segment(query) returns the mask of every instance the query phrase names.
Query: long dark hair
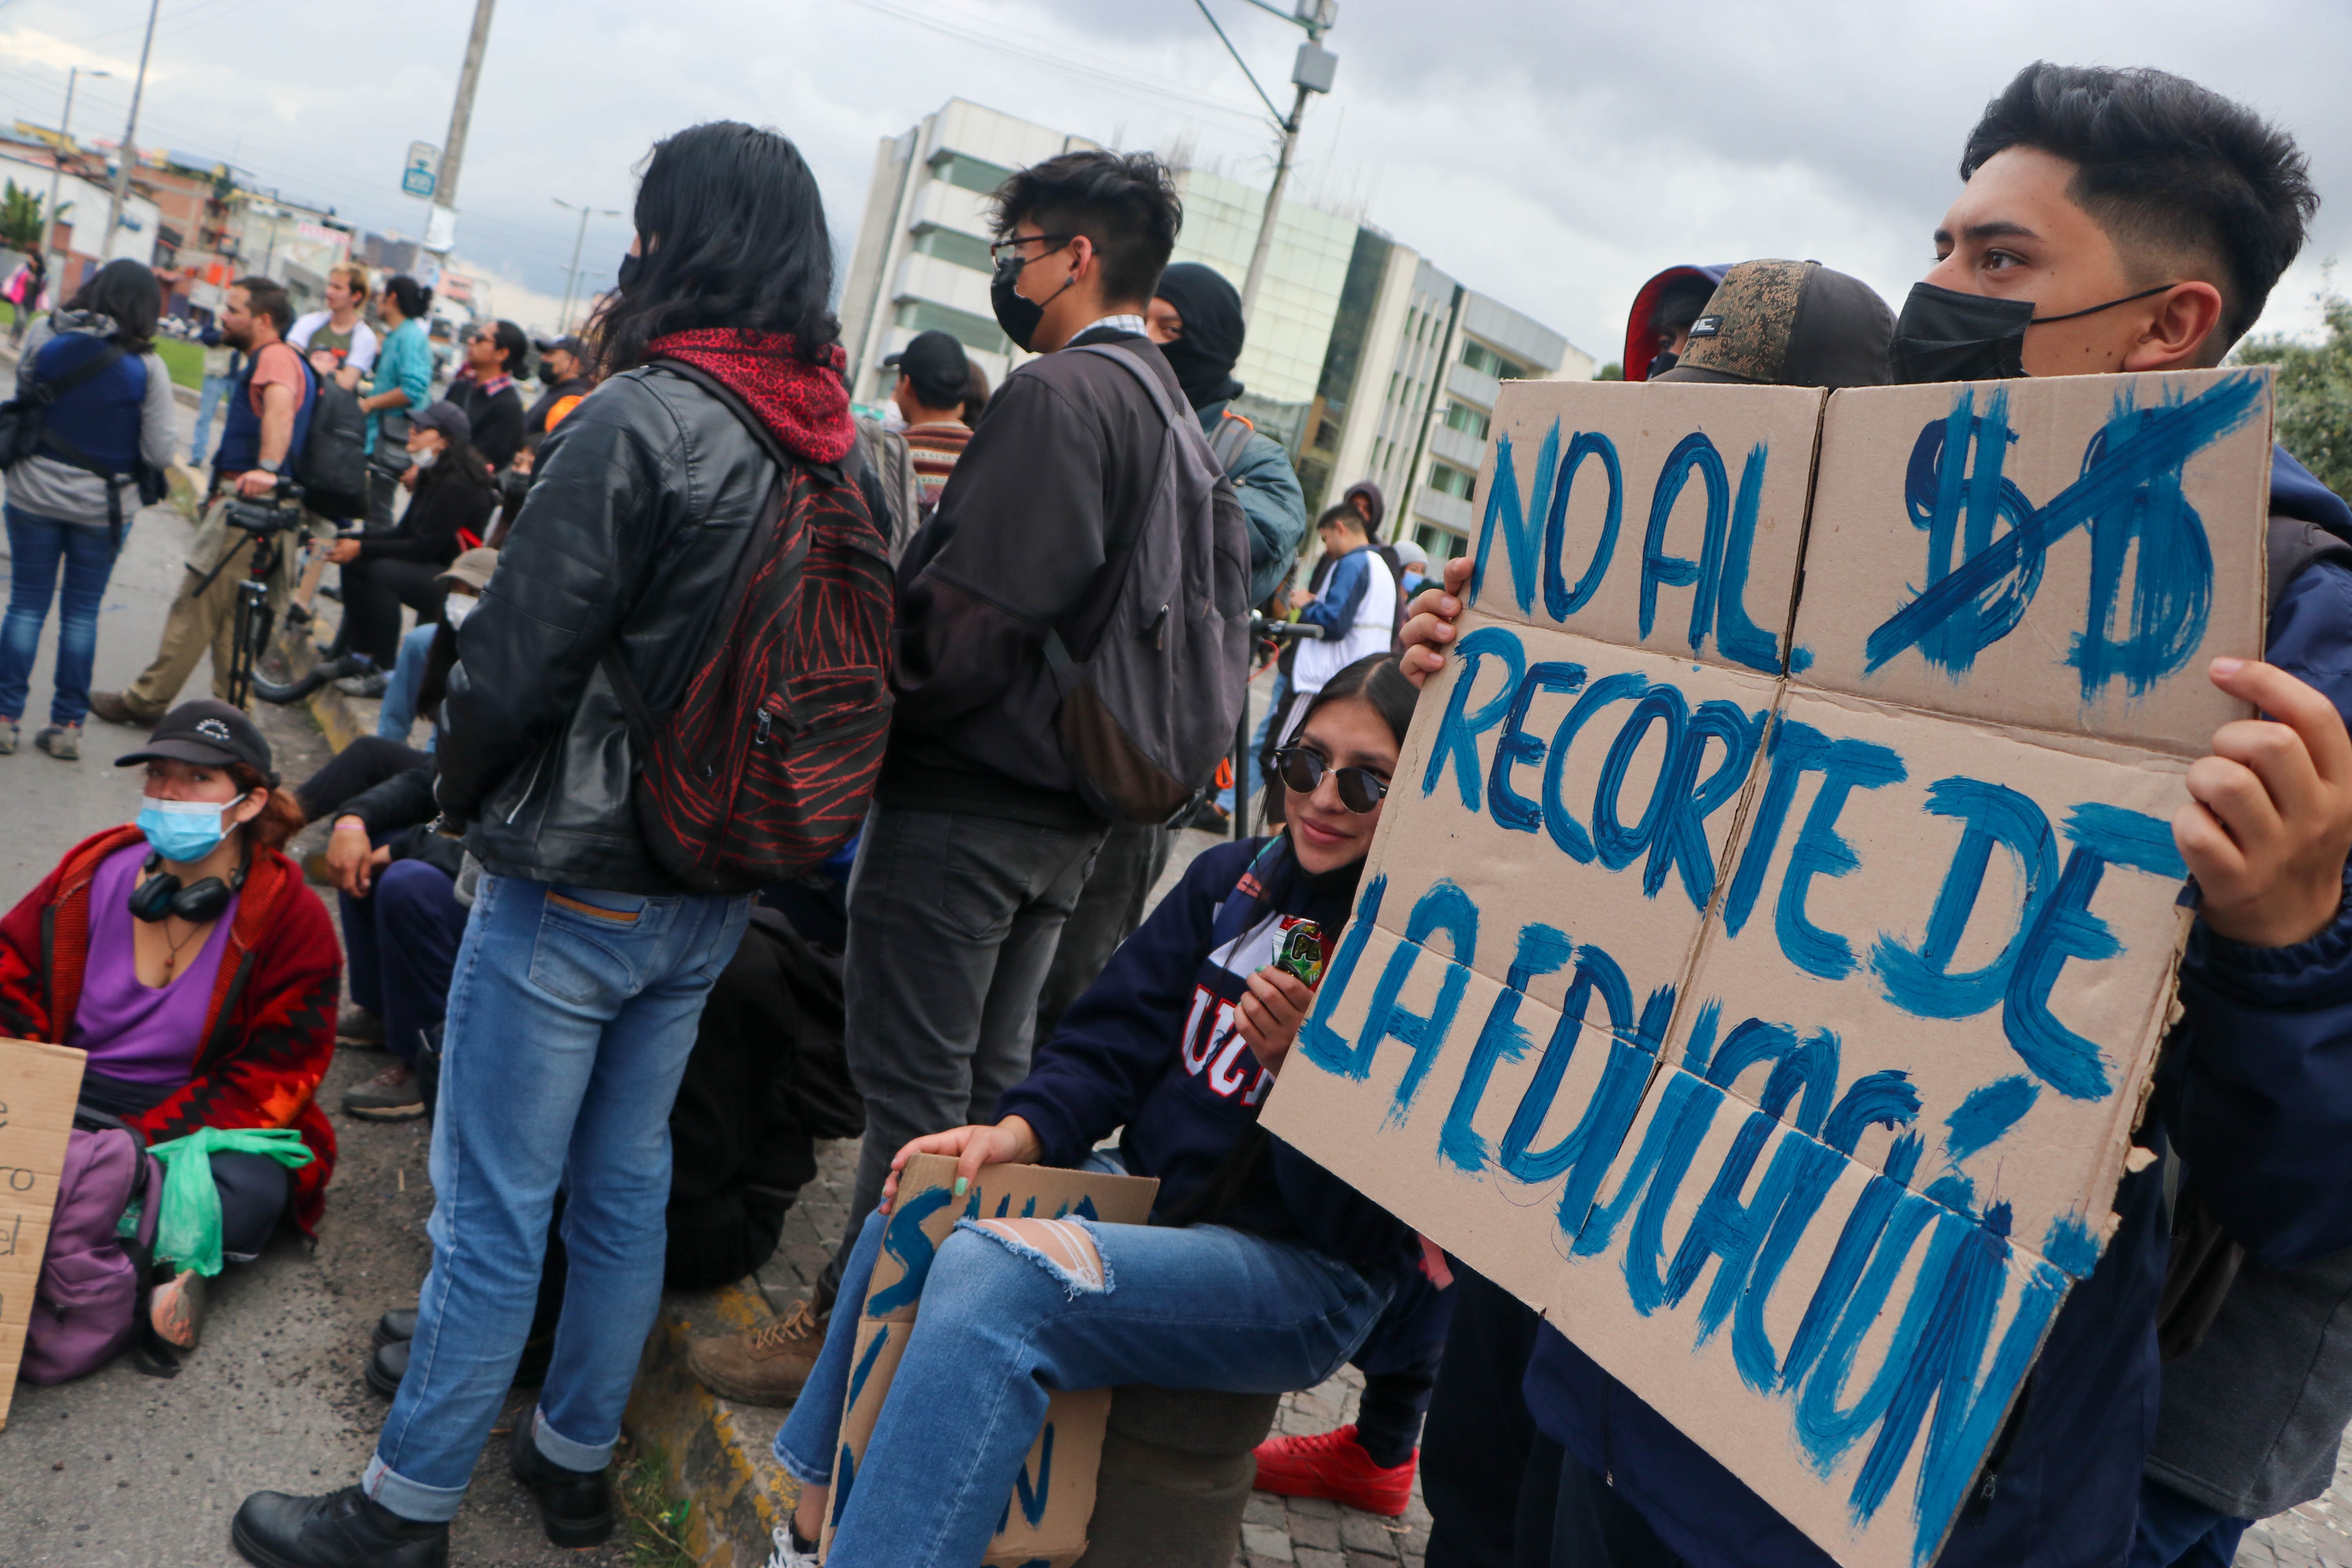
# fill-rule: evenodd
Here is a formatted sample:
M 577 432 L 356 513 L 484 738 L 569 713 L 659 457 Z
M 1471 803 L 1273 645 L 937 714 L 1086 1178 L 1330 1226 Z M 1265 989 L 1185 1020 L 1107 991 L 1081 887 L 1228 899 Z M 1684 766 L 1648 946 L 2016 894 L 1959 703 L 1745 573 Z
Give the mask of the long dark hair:
M 452 439 L 445 434 L 442 453 L 432 467 L 422 471 L 417 479 L 419 487 L 446 483 L 454 478 L 486 490 L 495 488 L 496 481 L 490 472 L 488 458 L 467 440 Z
M 644 250 L 635 275 L 603 310 L 597 326 L 597 350 L 606 373 L 623 371 L 645 362 L 651 341 L 669 333 L 703 328 L 733 328 L 791 334 L 799 358 L 827 364 L 840 328 L 827 306 L 833 281 L 831 241 L 816 182 L 793 143 L 777 132 L 728 121 L 693 126 L 656 143 L 642 174 L 633 216 Z
M 94 312 L 110 318 L 115 325 L 114 338 L 129 354 L 142 354 L 151 350 L 162 310 L 161 284 L 148 266 L 127 258 L 108 262 L 88 279 L 67 304 L 68 310 Z
M 1370 704 L 1388 726 L 1402 749 L 1420 691 L 1402 672 L 1397 655 L 1372 654 L 1357 660 L 1331 676 L 1310 700 L 1290 731 L 1296 736 L 1318 710 L 1330 702 L 1357 698 Z

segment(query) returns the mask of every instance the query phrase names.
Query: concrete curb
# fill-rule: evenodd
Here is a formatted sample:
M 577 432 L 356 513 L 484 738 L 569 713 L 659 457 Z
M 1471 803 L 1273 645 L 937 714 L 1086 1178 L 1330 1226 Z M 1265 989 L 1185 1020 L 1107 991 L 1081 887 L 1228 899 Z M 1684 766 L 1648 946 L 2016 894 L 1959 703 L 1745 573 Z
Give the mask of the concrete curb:
M 772 1530 L 788 1518 L 798 1499 L 798 1486 L 772 1459 L 772 1442 L 785 1413 L 722 1400 L 703 1388 L 686 1363 L 688 1345 L 697 1337 L 757 1330 L 774 1317 L 755 1279 L 746 1279 L 713 1292 L 666 1295 L 659 1318 L 648 1339 L 625 1417 L 625 1426 L 641 1451 L 659 1451 L 667 1493 L 691 1500 L 681 1542 L 701 1568 L 760 1568 L 770 1559 Z
M 331 683 L 321 687 L 305 700 L 305 706 L 328 740 L 331 749 L 339 754 L 358 736 L 373 731 L 363 726 L 343 694 Z M 319 652 L 309 626 L 282 625 L 277 637 L 277 649 L 286 662 L 289 680 L 299 679 L 316 665 Z

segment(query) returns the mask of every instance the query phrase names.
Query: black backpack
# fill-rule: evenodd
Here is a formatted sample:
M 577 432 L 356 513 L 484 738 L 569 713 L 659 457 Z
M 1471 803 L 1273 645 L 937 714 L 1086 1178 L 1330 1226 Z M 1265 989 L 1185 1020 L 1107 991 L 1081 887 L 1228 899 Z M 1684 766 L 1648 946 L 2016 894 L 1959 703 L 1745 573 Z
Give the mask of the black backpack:
M 367 508 L 368 456 L 365 444 L 366 415 L 359 407 L 359 395 L 330 378 L 315 378 L 315 397 L 303 445 L 295 463 L 296 475 L 305 489 L 305 504 L 318 515 L 335 521 L 348 521 L 363 516 Z
M 1147 512 L 1108 542 L 1108 556 L 1119 564 L 1108 615 L 1083 651 L 1067 647 L 1058 627 L 1048 634 L 1044 650 L 1060 701 L 1053 724 L 1079 794 L 1100 816 L 1132 823 L 1163 823 L 1191 805 L 1229 751 L 1245 689 L 1249 665 L 1248 534 L 1238 498 L 1190 409 L 1180 405 L 1144 362 L 1108 342 L 1076 346 L 1121 365 L 1143 386 L 1164 422 L 1158 485 Z
M 47 429 L 47 410 L 58 399 L 109 370 L 127 354 L 121 343 L 110 341 L 74 369 L 52 382 L 33 377 L 25 394 L 0 405 L 0 468 L 9 467 L 35 456 L 47 456 L 98 476 L 106 482 L 110 527 L 115 544 L 119 546 L 123 524 L 120 493 L 126 483 L 135 484 L 142 506 L 156 504 L 168 493 L 168 477 L 141 460 L 126 475 L 103 467 L 70 441 Z

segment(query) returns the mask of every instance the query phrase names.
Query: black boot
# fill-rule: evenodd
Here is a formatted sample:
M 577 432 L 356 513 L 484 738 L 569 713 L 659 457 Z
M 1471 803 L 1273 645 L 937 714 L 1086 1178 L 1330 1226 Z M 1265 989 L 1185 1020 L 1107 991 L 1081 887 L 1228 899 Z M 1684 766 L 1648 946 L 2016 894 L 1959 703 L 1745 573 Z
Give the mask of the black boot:
M 544 1531 L 551 1543 L 562 1548 L 583 1548 L 600 1544 L 613 1536 L 615 1514 L 609 1468 L 593 1472 L 575 1471 L 556 1464 L 540 1450 L 535 1440 L 536 1411 L 517 1417 L 509 1448 L 514 1477 L 537 1500 Z
M 299 1497 L 265 1490 L 247 1497 L 232 1521 L 232 1544 L 256 1568 L 448 1568 L 448 1523 L 407 1521 L 365 1497 L 357 1486 L 320 1497 Z
M 373 1331 L 373 1342 L 378 1346 L 412 1340 L 415 1331 L 419 1313 L 416 1308 L 389 1310 L 383 1314 Z
M 380 1337 L 363 1369 L 363 1379 L 371 1389 L 384 1398 L 394 1398 L 410 1363 L 413 1341 L 408 1337 L 388 1339 Z M 510 1386 L 517 1388 L 534 1388 L 542 1385 L 551 1362 L 552 1336 L 527 1342 Z M 384 1323 L 379 1322 L 377 1335 L 384 1335 Z M 402 1314 L 386 1313 L 386 1322 Z

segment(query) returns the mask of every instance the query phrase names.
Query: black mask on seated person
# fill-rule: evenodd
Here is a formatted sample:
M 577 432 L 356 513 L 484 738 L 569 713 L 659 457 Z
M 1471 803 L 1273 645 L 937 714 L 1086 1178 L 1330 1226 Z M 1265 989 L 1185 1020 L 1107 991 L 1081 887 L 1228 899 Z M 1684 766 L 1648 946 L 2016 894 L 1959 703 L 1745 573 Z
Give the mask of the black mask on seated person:
M 1921 281 L 1913 286 L 1896 324 L 1891 345 L 1893 382 L 1897 384 L 2023 377 L 2021 356 L 2026 330 L 2031 326 L 2079 319 L 2163 292 L 2175 285 L 2169 283 L 2059 316 L 2036 317 L 2033 302 L 1957 291 Z

